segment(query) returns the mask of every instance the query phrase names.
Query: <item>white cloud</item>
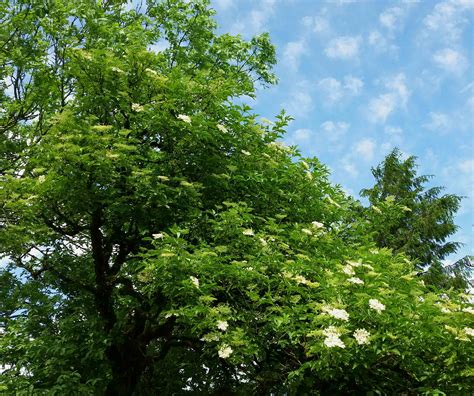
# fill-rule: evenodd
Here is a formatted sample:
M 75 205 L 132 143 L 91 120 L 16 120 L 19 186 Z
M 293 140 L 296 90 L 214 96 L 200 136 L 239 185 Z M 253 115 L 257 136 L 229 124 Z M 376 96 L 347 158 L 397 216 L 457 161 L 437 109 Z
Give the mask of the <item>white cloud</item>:
M 388 41 L 379 31 L 375 30 L 369 33 L 368 40 L 369 45 L 374 48 L 376 52 L 381 53 L 389 53 L 394 55 L 398 55 L 398 46 Z
M 219 10 L 224 11 L 234 7 L 235 5 L 233 0 L 213 0 L 213 2 Z
M 303 129 L 298 129 L 292 134 L 291 139 L 292 142 L 299 143 L 306 142 L 311 139 L 312 135 L 312 131 L 310 129 L 302 128 Z
M 375 142 L 371 139 L 366 138 L 357 142 L 354 148 L 355 153 L 362 157 L 364 160 L 369 161 L 373 159 L 374 153 L 376 146 Z
M 380 24 L 389 30 L 393 31 L 401 27 L 402 19 L 405 14 L 405 10 L 400 7 L 393 7 L 386 10 L 380 14 L 379 19 Z
M 406 85 L 406 76 L 402 73 L 396 74 L 398 75 L 393 76 L 385 81 L 384 85 L 387 91 L 386 93 L 381 94 L 377 97 L 369 101 L 368 108 L 368 117 L 370 121 L 375 123 L 379 122 L 384 123 L 390 115 L 392 113 L 398 108 L 404 108 L 406 105 L 410 95 L 410 92 Z
M 283 62 L 288 65 L 291 69 L 295 71 L 299 68 L 300 60 L 301 56 L 307 53 L 307 47 L 305 41 L 303 39 L 287 43 L 284 49 L 283 56 Z
M 345 75 L 342 81 L 336 79 L 331 77 L 325 78 L 319 81 L 317 84 L 318 89 L 323 93 L 328 104 L 332 104 L 336 103 L 345 98 L 359 95 L 361 92 L 364 85 L 363 81 L 361 79 L 354 77 L 350 75 Z
M 395 95 L 391 93 L 379 95 L 377 98 L 372 99 L 369 103 L 368 107 L 369 113 L 369 117 L 372 122 L 380 122 L 384 123 L 390 114 L 396 109 L 397 105 L 397 100 Z
M 257 3 L 258 5 L 243 17 L 238 20 L 231 26 L 230 31 L 233 34 L 241 34 L 245 37 L 249 37 L 267 30 L 266 25 L 275 11 L 276 0 L 262 0 Z
M 358 176 L 359 174 L 359 172 L 354 163 L 347 158 L 344 158 L 342 162 L 342 169 L 352 177 L 354 178 Z
M 347 60 L 357 58 L 359 54 L 360 47 L 362 40 L 361 36 L 342 36 L 333 39 L 330 41 L 324 52 L 330 58 Z
M 289 95 L 289 101 L 282 104 L 282 107 L 286 108 L 291 115 L 303 117 L 307 115 L 313 108 L 313 102 L 312 97 L 308 90 L 309 84 L 307 81 L 300 81 L 292 90 Z
M 324 133 L 328 140 L 334 141 L 338 141 L 345 135 L 351 125 L 345 122 L 340 122 L 326 121 L 321 124 L 320 129 Z
M 446 48 L 436 52 L 433 56 L 433 60 L 437 66 L 443 69 L 448 72 L 458 75 L 462 74 L 466 70 L 468 66 L 468 62 L 464 55 L 457 51 L 450 48 Z
M 385 151 L 390 151 L 393 147 L 398 146 L 400 146 L 403 142 L 403 131 L 400 127 L 390 126 L 388 125 L 384 127 L 384 131 L 388 138 L 386 142 Z
M 459 92 L 459 93 L 463 93 L 471 91 L 472 92 L 474 92 L 474 81 L 470 83 L 463 87 Z
M 362 80 L 354 77 L 350 75 L 344 77 L 344 89 L 350 93 L 351 95 L 356 96 L 360 94 L 364 84 Z
M 387 89 L 388 89 L 396 94 L 400 100 L 403 106 L 405 106 L 410 95 L 410 93 L 406 85 L 406 78 L 403 73 L 399 73 L 386 81 L 385 85 Z
M 424 18 L 422 36 L 423 38 L 432 37 L 436 34 L 437 38 L 450 43 L 457 42 L 461 36 L 465 27 L 469 21 L 469 13 L 474 7 L 474 1 L 470 0 L 448 0 L 436 4 L 431 12 Z
M 321 33 L 329 31 L 329 23 L 326 18 L 323 17 L 319 15 L 315 15 L 317 16 L 306 16 L 302 18 L 302 21 L 303 25 L 311 30 L 316 33 Z
M 448 115 L 442 113 L 430 112 L 429 114 L 430 118 L 429 122 L 423 125 L 426 129 L 428 129 L 432 131 L 445 132 L 450 129 L 452 123 Z
M 463 173 L 465 173 L 472 176 L 473 174 L 474 176 L 474 160 L 472 159 L 467 159 L 469 160 L 464 160 L 459 163 L 458 165 L 458 169 Z

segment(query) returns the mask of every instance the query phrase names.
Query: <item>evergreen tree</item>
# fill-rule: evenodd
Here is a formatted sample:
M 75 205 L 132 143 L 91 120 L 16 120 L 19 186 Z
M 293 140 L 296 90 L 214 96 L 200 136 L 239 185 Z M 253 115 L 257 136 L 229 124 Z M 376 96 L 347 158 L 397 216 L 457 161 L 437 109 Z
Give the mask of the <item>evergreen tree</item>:
M 450 254 L 455 253 L 459 247 L 461 243 L 449 241 L 449 237 L 455 233 L 458 227 L 454 224 L 454 215 L 458 211 L 462 197 L 452 194 L 441 195 L 442 187 L 426 187 L 431 176 L 417 174 L 416 158 L 412 156 L 403 159 L 399 149 L 394 149 L 372 172 L 376 182 L 372 188 L 362 190 L 361 195 L 368 198 L 373 210 L 380 210 L 379 206 L 383 202 L 392 200 L 400 205 L 400 210 L 397 215 L 381 216 L 374 227 L 375 238 L 378 246 L 390 248 L 397 252 L 403 252 L 416 261 L 419 268 L 435 265 Z

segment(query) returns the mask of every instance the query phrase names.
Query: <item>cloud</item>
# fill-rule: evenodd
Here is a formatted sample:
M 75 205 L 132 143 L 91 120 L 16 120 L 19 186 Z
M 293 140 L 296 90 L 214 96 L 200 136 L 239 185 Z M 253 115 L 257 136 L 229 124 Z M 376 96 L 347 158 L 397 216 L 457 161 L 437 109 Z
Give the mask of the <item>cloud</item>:
M 406 10 L 400 7 L 393 7 L 386 10 L 379 15 L 379 23 L 390 31 L 396 30 L 400 28 L 402 23 L 402 18 L 405 16 Z
M 312 134 L 313 132 L 309 129 L 303 128 L 301 129 L 297 129 L 291 136 L 291 141 L 295 143 L 302 143 L 307 142 L 312 138 Z
M 328 45 L 324 51 L 326 55 L 330 58 L 347 60 L 357 58 L 359 54 L 360 47 L 362 40 L 361 36 L 341 36 L 331 40 Z
M 369 116 L 372 122 L 380 122 L 384 123 L 390 114 L 394 111 L 397 106 L 397 102 L 396 97 L 393 93 L 379 95 L 377 98 L 370 100 L 368 108 L 369 112 Z
M 301 55 L 307 54 L 307 47 L 305 41 L 302 39 L 300 40 L 287 43 L 284 49 L 283 54 L 283 62 L 289 66 L 294 71 L 298 70 L 300 62 Z
M 469 160 L 464 160 L 458 163 L 458 168 L 461 172 L 472 176 L 473 174 L 474 176 L 474 160 L 472 159 L 467 159 Z
M 375 30 L 369 33 L 368 40 L 369 45 L 374 48 L 376 52 L 381 53 L 389 53 L 397 56 L 399 48 L 394 44 L 390 43 L 379 31 Z
M 376 123 L 380 122 L 384 123 L 390 115 L 392 113 L 398 108 L 402 108 L 406 106 L 410 93 L 406 85 L 406 77 L 402 72 L 384 81 L 384 85 L 387 91 L 386 93 L 381 94 L 377 97 L 369 101 L 368 108 L 368 116 L 370 121 Z
M 448 72 L 453 74 L 460 75 L 466 70 L 468 66 L 468 62 L 464 55 L 457 51 L 450 48 L 446 48 L 436 52 L 433 56 L 433 60 L 437 66 Z
M 345 122 L 341 122 L 325 121 L 320 125 L 320 130 L 324 133 L 328 140 L 334 141 L 338 141 L 345 135 L 351 125 Z
M 241 34 L 246 37 L 252 36 L 267 30 L 266 25 L 275 11 L 276 0 L 261 0 L 256 7 L 246 14 L 245 17 L 239 19 L 231 26 L 230 31 L 233 34 Z
M 312 31 L 316 33 L 321 33 L 329 31 L 329 23 L 326 18 L 323 17 L 319 15 L 315 15 L 317 16 L 306 16 L 302 18 L 302 24 L 306 27 L 310 29 Z
M 431 13 L 426 16 L 423 21 L 422 38 L 432 37 L 435 35 L 440 39 L 449 43 L 454 43 L 458 41 L 462 35 L 463 31 L 469 20 L 469 13 L 474 7 L 474 1 L 470 0 L 446 0 L 435 5 Z
M 313 108 L 313 100 L 311 95 L 309 92 L 308 87 L 310 84 L 306 81 L 301 81 L 296 84 L 292 90 L 289 95 L 289 100 L 281 105 L 288 110 L 288 113 L 294 116 L 305 117 Z
M 342 169 L 352 177 L 354 178 L 358 176 L 359 174 L 359 172 L 355 164 L 348 158 L 344 158 L 342 161 Z
M 336 79 L 331 77 L 325 78 L 321 80 L 317 83 L 317 88 L 323 93 L 328 104 L 333 104 L 338 102 L 345 98 L 360 95 L 361 92 L 364 85 L 363 81 L 361 79 L 354 77 L 350 75 L 345 75 L 342 81 Z
M 376 146 L 375 142 L 371 139 L 366 138 L 357 142 L 354 148 L 355 153 L 360 156 L 366 161 L 369 161 L 373 159 Z
M 224 11 L 234 7 L 235 5 L 233 0 L 213 0 L 213 2 L 219 10 Z
M 442 113 L 430 112 L 429 114 L 430 118 L 429 122 L 423 125 L 423 127 L 427 129 L 432 131 L 445 132 L 451 128 L 452 124 L 450 117 L 446 114 Z

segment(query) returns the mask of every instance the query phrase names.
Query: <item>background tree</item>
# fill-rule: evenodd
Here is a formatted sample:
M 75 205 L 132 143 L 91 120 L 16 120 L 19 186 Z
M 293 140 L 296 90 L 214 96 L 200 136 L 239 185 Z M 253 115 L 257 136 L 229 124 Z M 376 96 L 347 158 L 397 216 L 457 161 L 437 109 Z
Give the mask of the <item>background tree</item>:
M 461 243 L 449 241 L 449 237 L 455 233 L 458 227 L 454 224 L 454 216 L 460 205 L 461 197 L 453 194 L 440 195 L 443 187 L 426 187 L 431 176 L 417 174 L 416 158 L 412 156 L 403 159 L 399 149 L 393 149 L 379 166 L 371 170 L 376 182 L 372 188 L 362 190 L 361 195 L 368 198 L 373 210 L 379 212 L 381 203 L 392 200 L 399 204 L 401 209 L 397 212 L 379 216 L 374 226 L 375 239 L 379 247 L 387 247 L 392 249 L 396 252 L 403 252 L 416 261 L 419 268 L 439 265 L 440 261 L 449 255 L 456 252 Z
M 297 150 L 278 143 L 290 118 L 281 113 L 274 122 L 259 121 L 246 105 L 235 105 L 235 97 L 255 94 L 255 85 L 274 83 L 275 50 L 265 34 L 248 41 L 230 35 L 217 35 L 208 1 L 150 1 L 127 11 L 122 1 L 1 1 L 0 56 L 4 80 L 0 118 L 4 141 L 0 193 L 0 253 L 6 263 L 1 270 L 0 390 L 5 393 L 142 395 L 199 393 L 204 394 L 293 394 L 381 390 L 390 393 L 436 389 L 468 391 L 473 331 L 469 326 L 472 309 L 463 296 L 452 293 L 448 302 L 431 293 L 414 277 L 412 263 L 403 255 L 395 256 L 358 235 L 361 227 L 348 225 L 346 212 L 353 203 L 328 181 L 328 170 L 316 159 L 303 159 Z M 168 47 L 162 51 L 154 50 L 164 42 Z

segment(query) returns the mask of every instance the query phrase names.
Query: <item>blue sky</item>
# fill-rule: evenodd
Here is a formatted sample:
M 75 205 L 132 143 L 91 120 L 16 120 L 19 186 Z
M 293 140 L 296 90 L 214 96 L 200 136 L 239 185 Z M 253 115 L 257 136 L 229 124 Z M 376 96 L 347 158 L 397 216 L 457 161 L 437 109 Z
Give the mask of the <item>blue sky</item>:
M 349 193 L 357 197 L 360 189 L 374 185 L 370 168 L 381 162 L 386 154 L 396 146 L 405 154 L 418 156 L 419 174 L 434 174 L 431 185 L 446 186 L 445 192 L 466 196 L 455 220 L 461 230 L 451 239 L 465 243 L 464 247 L 446 261 L 452 262 L 468 254 L 474 254 L 474 28 L 474 0 L 415 1 L 285 0 L 211 0 L 221 32 L 239 33 L 246 38 L 264 31 L 269 32 L 278 54 L 277 74 L 279 85 L 259 91 L 256 100 L 249 103 L 258 114 L 270 119 L 283 108 L 296 119 L 289 126 L 285 142 L 299 146 L 304 155 L 317 157 L 331 169 L 333 182 L 340 184 Z

